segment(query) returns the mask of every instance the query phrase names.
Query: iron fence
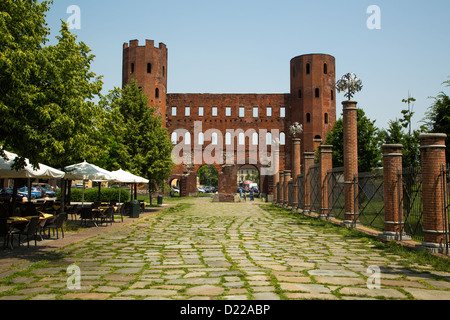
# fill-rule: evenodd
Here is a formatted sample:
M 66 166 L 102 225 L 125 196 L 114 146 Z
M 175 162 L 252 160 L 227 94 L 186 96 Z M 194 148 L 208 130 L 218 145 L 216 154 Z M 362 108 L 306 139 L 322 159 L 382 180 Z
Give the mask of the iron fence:
M 357 208 L 359 222 L 364 225 L 377 229 L 383 230 L 384 226 L 384 209 L 383 170 L 377 170 L 372 172 L 360 173 L 354 176 L 355 182 L 355 208 Z
M 319 201 L 320 197 L 319 198 L 320 192 L 319 171 L 319 165 L 312 165 L 309 170 L 308 175 L 309 175 L 308 180 L 310 184 L 310 211 L 313 212 L 320 213 L 321 206 Z
M 343 166 L 338 168 L 334 168 L 327 172 L 327 184 L 328 188 L 327 192 L 328 198 L 328 205 L 329 209 L 328 216 L 333 216 L 338 219 L 344 219 L 345 211 L 344 183 L 344 170 Z
M 422 191 L 422 174 L 420 168 L 410 167 L 412 168 L 405 168 L 399 172 L 401 176 L 403 188 L 403 192 L 401 194 L 401 200 L 400 202 L 403 209 L 404 222 L 403 226 L 404 230 L 403 231 L 413 239 L 419 241 L 424 241 L 423 226 L 423 214 Z

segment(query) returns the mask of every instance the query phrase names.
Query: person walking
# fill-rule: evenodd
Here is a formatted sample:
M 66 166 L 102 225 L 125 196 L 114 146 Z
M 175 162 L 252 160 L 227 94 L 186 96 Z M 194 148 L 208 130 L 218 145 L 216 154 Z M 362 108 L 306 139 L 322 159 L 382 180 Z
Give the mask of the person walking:
M 253 189 L 250 189 L 250 201 L 253 201 L 254 199 L 254 194 Z

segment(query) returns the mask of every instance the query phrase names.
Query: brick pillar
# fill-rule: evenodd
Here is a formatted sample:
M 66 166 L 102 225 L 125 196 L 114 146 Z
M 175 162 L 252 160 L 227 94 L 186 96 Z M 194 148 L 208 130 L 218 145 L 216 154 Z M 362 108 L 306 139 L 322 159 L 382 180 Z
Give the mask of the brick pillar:
M 280 171 L 279 174 L 279 194 L 279 199 L 278 204 L 282 205 L 284 200 L 284 191 L 283 193 L 284 187 L 284 171 Z
M 401 200 L 403 189 L 402 182 L 402 178 L 399 173 L 402 169 L 402 150 L 403 146 L 400 144 L 388 144 L 382 146 L 383 158 L 383 181 L 384 203 L 385 221 L 383 234 L 380 235 L 380 238 L 388 241 L 395 240 L 410 240 L 411 238 L 404 233 L 403 209 L 401 205 Z
M 284 191 L 283 206 L 287 207 L 288 205 L 288 184 L 291 178 L 291 170 L 285 170 L 284 173 Z
M 292 175 L 293 183 L 292 181 L 293 199 L 293 203 L 292 207 L 296 209 L 298 206 L 298 175 L 300 174 L 301 160 L 301 156 L 300 147 L 301 139 L 297 138 L 293 138 L 293 158 Z
M 277 189 L 277 183 L 280 182 L 280 171 L 278 171 L 273 175 L 273 202 L 276 203 L 277 203 L 278 192 Z M 273 166 L 273 167 L 278 169 L 279 170 L 279 152 L 278 148 L 274 148 L 277 150 L 274 150 L 274 154 L 273 158 L 275 163 Z
M 354 177 L 358 172 L 358 152 L 357 129 L 357 101 L 343 101 L 343 128 L 344 150 L 344 184 L 345 214 L 343 224 L 346 226 L 351 226 L 358 218 L 358 206 L 355 200 L 357 199 L 355 192 Z
M 304 190 L 305 194 L 304 199 L 305 206 L 304 211 L 306 212 L 310 212 L 311 205 L 310 196 L 310 179 L 309 170 L 312 165 L 314 165 L 314 161 L 315 153 L 313 152 L 304 152 Z
M 434 133 L 436 134 L 423 134 L 419 136 L 422 166 L 422 185 L 423 207 L 423 223 L 424 239 L 422 246 L 429 251 L 441 253 L 445 250 L 445 228 L 443 188 L 442 181 L 442 168 L 446 161 L 445 151 L 446 151 L 445 141 L 447 134 Z
M 319 168 L 319 180 L 320 184 L 319 201 L 321 207 L 320 209 L 319 218 L 327 218 L 329 210 L 328 205 L 328 187 L 327 182 L 328 182 L 327 178 L 328 170 L 332 170 L 332 150 L 333 146 L 329 145 L 320 145 L 319 148 L 320 161 Z

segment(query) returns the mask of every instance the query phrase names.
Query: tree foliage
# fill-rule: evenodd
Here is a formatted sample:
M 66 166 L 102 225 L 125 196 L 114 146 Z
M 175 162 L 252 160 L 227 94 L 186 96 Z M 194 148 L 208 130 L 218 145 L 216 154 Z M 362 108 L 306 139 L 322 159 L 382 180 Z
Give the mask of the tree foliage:
M 15 161 L 15 169 L 24 167 L 24 159 L 28 158 L 33 165 L 43 162 L 50 165 L 60 167 L 86 159 L 93 160 L 96 156 L 96 118 L 101 117 L 101 111 L 92 100 L 101 91 L 102 81 L 89 69 L 94 57 L 85 43 L 76 43 L 76 38 L 68 29 L 67 25 L 63 21 L 57 45 L 45 46 L 49 32 L 45 19 L 51 1 L 22 0 L 5 0 L 0 3 L 0 24 L 2 28 L 0 39 L 0 114 L 1 120 L 0 133 L 4 150 L 8 149 L 20 155 Z
M 381 151 L 382 139 L 381 132 L 375 125 L 375 121 L 369 120 L 362 108 L 357 108 L 357 116 L 358 162 L 358 172 L 364 172 L 371 171 L 371 170 L 380 166 L 381 162 Z M 333 145 L 333 167 L 340 167 L 344 166 L 344 148 L 343 125 L 343 119 L 341 116 L 335 123 L 332 129 L 328 132 L 325 144 L 329 145 Z
M 387 129 L 383 130 L 384 142 L 387 144 L 403 144 L 402 155 L 403 153 L 402 162 L 402 166 L 405 168 L 412 167 L 416 167 L 420 165 L 420 150 L 419 146 L 420 144 L 419 137 L 422 132 L 424 132 L 424 127 L 414 130 L 412 130 L 411 124 L 414 113 L 409 103 L 416 101 L 416 99 L 409 97 L 408 99 L 404 99 L 401 101 L 408 104 L 408 108 L 401 111 L 403 117 L 399 119 L 389 121 L 389 125 Z
M 217 187 L 218 185 L 218 172 L 217 168 L 211 165 L 203 165 L 198 169 L 197 174 L 200 184 L 205 185 Z
M 144 177 L 150 180 L 150 190 L 155 190 L 158 186 L 162 186 L 164 182 L 169 176 L 173 168 L 173 164 L 171 156 L 172 148 L 172 144 L 167 129 L 163 127 L 162 119 L 155 115 L 155 107 L 148 107 L 148 98 L 138 86 L 136 81 L 134 80 L 122 89 L 116 88 L 106 97 L 102 103 L 103 107 L 108 110 L 108 116 L 115 121 L 109 123 L 110 127 L 104 126 L 107 133 L 104 138 L 107 143 L 106 146 L 110 151 L 108 155 L 110 164 L 114 163 L 123 169 Z
M 46 73 L 49 64 L 43 48 L 49 34 L 49 30 L 45 21 L 46 14 L 52 1 L 22 0 L 1 0 L 0 5 L 0 118 L 0 138 L 4 148 L 7 148 L 19 154 L 19 158 L 15 160 L 15 167 L 20 168 L 24 166 L 24 158 L 28 157 L 35 166 L 39 161 L 40 148 L 38 135 L 41 128 L 41 121 L 49 107 L 42 103 L 43 94 L 42 89 L 45 84 L 43 77 Z M 4 156 L 3 150 L 0 155 Z
M 434 100 L 433 104 L 430 106 L 426 114 L 425 120 L 425 124 L 428 130 L 433 133 L 446 133 L 447 135 L 446 146 L 447 144 L 446 153 L 447 162 L 450 162 L 450 148 L 449 144 L 450 128 L 450 98 L 445 92 L 441 91 L 436 97 L 432 97 Z M 450 80 L 443 82 L 443 84 L 450 88 Z

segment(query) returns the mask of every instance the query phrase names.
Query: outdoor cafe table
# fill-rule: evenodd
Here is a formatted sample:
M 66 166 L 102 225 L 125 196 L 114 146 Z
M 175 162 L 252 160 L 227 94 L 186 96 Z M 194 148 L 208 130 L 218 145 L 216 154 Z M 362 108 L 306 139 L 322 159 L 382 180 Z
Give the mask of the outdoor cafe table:
M 34 216 L 21 217 L 13 216 L 14 217 L 9 217 L 7 220 L 8 229 L 10 230 L 15 229 L 22 231 L 23 231 Z M 52 223 L 56 218 L 56 217 L 50 214 L 42 213 L 39 216 L 39 224 L 38 224 L 40 231 L 44 228 L 47 223 Z M 41 234 L 41 238 L 42 240 L 42 236 Z

